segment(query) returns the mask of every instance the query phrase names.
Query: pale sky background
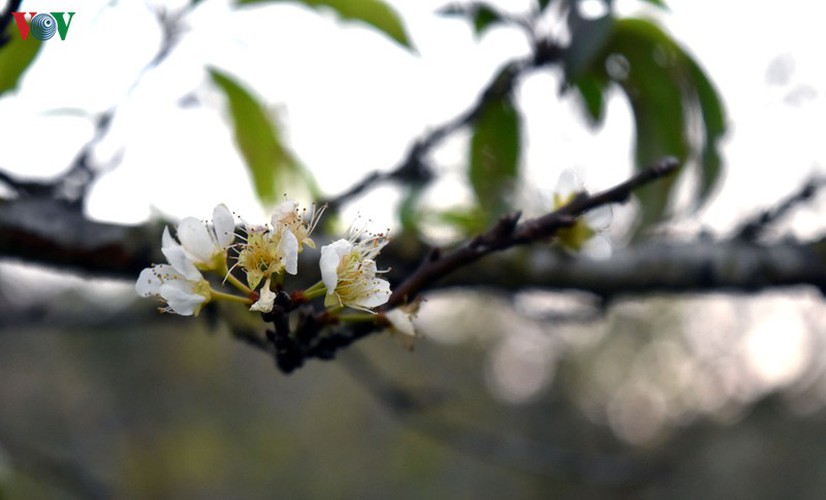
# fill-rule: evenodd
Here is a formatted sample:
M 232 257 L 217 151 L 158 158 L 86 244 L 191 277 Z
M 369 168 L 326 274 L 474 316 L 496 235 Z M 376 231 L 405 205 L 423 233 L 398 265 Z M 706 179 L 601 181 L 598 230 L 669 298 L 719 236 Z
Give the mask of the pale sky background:
M 466 22 L 433 14 L 446 0 L 389 0 L 401 14 L 418 54 L 411 54 L 372 30 L 294 5 L 231 9 L 228 0 L 207 0 L 186 19 L 182 41 L 162 65 L 138 79 L 139 72 L 157 51 L 161 32 L 145 1 L 70 1 L 24 0 L 24 11 L 77 10 L 66 40 L 49 40 L 18 92 L 0 97 L 0 167 L 20 175 L 45 178 L 62 172 L 93 132 L 90 119 L 78 115 L 118 107 L 112 134 L 98 152 L 101 162 L 123 149 L 123 161 L 99 179 L 87 200 L 90 217 L 110 221 L 140 224 L 156 210 L 172 217 L 209 217 L 215 204 L 223 202 L 252 223 L 264 220 L 244 166 L 233 145 L 221 96 L 208 82 L 204 68 L 209 64 L 231 72 L 262 97 L 279 117 L 295 154 L 315 173 L 323 190 L 332 195 L 351 185 L 367 171 L 394 167 L 417 136 L 467 109 L 502 61 L 528 53 L 526 41 L 514 30 L 494 29 L 477 42 Z M 822 24 L 826 7 L 812 1 L 758 2 L 671 0 L 665 13 L 636 0 L 618 0 L 621 13 L 641 12 L 657 18 L 708 72 L 727 105 L 730 130 L 724 146 L 725 175 L 716 197 L 705 211 L 685 217 L 682 225 L 693 234 L 702 226 L 722 231 L 795 190 L 810 173 L 823 172 L 826 159 L 826 69 L 822 52 L 826 39 Z M 517 91 L 525 116 L 527 148 L 521 162 L 527 184 L 550 191 L 563 169 L 575 169 L 591 189 L 607 188 L 631 172 L 632 137 L 630 108 L 619 94 L 610 99 L 605 127 L 596 133 L 587 129 L 570 102 L 557 96 L 559 76 L 545 72 L 526 79 Z M 751 387 L 716 388 L 708 394 L 766 390 L 792 381 L 809 360 L 812 341 L 806 321 L 824 307 L 815 293 L 783 291 L 772 300 L 739 301 L 717 296 L 686 302 L 686 331 L 712 346 L 721 330 L 740 332 L 741 355 L 753 372 Z M 494 352 L 491 371 L 507 365 L 499 382 L 506 385 L 513 366 L 538 366 L 533 375 L 522 374 L 509 394 L 533 394 L 552 378 L 547 337 L 526 327 L 527 346 L 506 344 Z M 461 136 L 437 151 L 435 164 L 448 178 L 432 191 L 431 200 L 447 205 L 467 194 L 459 181 L 467 158 Z M 360 212 L 382 228 L 396 225 L 387 206 L 398 199 L 393 189 L 381 189 L 350 207 L 349 215 Z M 794 232 L 801 236 L 823 232 L 823 200 L 795 212 Z M 528 0 L 491 2 L 513 11 L 525 10 Z M 523 355 L 546 352 L 546 364 L 532 365 Z M 177 104 L 188 95 L 196 95 L 203 105 L 183 108 Z M 613 426 L 650 421 L 633 412 Z M 723 321 L 713 332 L 708 329 L 708 318 Z M 88 289 L 112 290 L 97 282 Z

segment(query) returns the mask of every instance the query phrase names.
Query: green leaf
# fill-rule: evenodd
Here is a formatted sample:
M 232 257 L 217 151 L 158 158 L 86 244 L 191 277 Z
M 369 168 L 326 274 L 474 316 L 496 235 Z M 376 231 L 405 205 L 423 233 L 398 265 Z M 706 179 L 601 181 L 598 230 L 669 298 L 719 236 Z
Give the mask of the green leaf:
M 419 225 L 420 219 L 420 215 L 419 203 L 424 191 L 422 187 L 413 185 L 409 188 L 400 205 L 399 210 L 399 216 L 403 233 L 408 234 L 417 234 L 421 231 Z
M 382 0 L 237 0 L 239 4 L 265 3 L 281 3 L 285 2 L 300 3 L 315 9 L 330 8 L 344 20 L 352 20 L 362 22 L 375 28 L 409 50 L 413 48 L 401 19 L 395 10 Z
M 12 90 L 16 87 L 21 76 L 36 56 L 43 42 L 30 35 L 26 40 L 22 39 L 15 23 L 11 22 L 7 27 L 5 35 L 8 37 L 9 41 L 0 48 L 0 94 Z
M 718 93 L 711 82 L 696 62 L 686 55 L 686 63 L 695 86 L 696 97 L 699 102 L 702 117 L 705 128 L 705 134 L 701 158 L 702 173 L 697 203 L 702 204 L 707 198 L 719 177 L 722 167 L 722 160 L 719 149 L 719 143 L 726 131 L 726 122 L 724 109 Z
M 319 198 L 319 190 L 310 172 L 303 168 L 290 151 L 282 144 L 281 135 L 276 122 L 271 119 L 265 107 L 248 91 L 227 74 L 211 67 L 209 71 L 212 79 L 224 93 L 227 99 L 232 120 L 235 140 L 251 174 L 257 195 L 263 204 L 270 204 L 276 201 L 277 197 L 289 188 L 302 187 L 310 192 L 313 198 Z
M 631 104 L 636 127 L 635 152 L 637 169 L 641 169 L 665 156 L 674 156 L 684 163 L 689 152 L 683 96 L 680 86 L 683 79 L 677 64 L 678 54 L 670 38 L 650 22 L 636 19 L 624 19 L 616 23 L 616 29 L 610 47 L 612 53 L 606 63 L 610 74 L 612 63 L 621 68 L 614 68 L 613 77 L 624 91 Z M 665 213 L 677 177 L 673 175 L 637 191 L 637 195 L 643 205 L 641 227 L 646 227 L 661 219 Z M 627 75 L 623 78 L 622 69 L 627 63 Z
M 509 97 L 500 100 L 489 102 L 483 107 L 476 121 L 471 139 L 469 179 L 480 206 L 486 210 L 491 219 L 501 215 L 508 207 L 507 198 L 517 177 L 520 151 L 520 131 L 521 117 Z
M 538 4 L 539 6 L 540 12 L 544 12 L 544 11 L 550 4 L 552 0 L 538 0 Z
M 571 36 L 571 42 L 564 50 L 562 56 L 566 79 L 570 81 L 575 80 L 592 65 L 595 59 L 602 53 L 614 30 L 615 19 L 610 13 L 597 19 L 589 19 L 581 16 L 575 2 L 568 12 L 567 23 Z
M 478 39 L 488 29 L 498 23 L 502 23 L 502 18 L 499 12 L 491 6 L 482 2 L 476 2 L 466 5 L 462 5 L 450 4 L 438 10 L 437 13 L 444 16 L 453 16 L 466 18 L 472 23 L 475 35 Z
M 643 168 L 665 156 L 674 156 L 694 170 L 699 180 L 699 188 L 694 198 L 697 204 L 704 202 L 718 179 L 722 165 L 718 144 L 725 132 L 725 120 L 721 102 L 714 87 L 696 63 L 684 50 L 656 25 L 649 21 L 640 19 L 617 20 L 601 51 L 572 83 L 583 99 L 586 111 L 592 119 L 600 109 L 599 97 L 607 84 L 612 81 L 624 92 L 631 106 L 635 123 L 635 162 L 638 169 Z M 638 191 L 637 195 L 644 206 L 640 229 L 662 219 L 666 210 L 677 176 L 673 175 Z M 678 175 L 682 175 L 687 169 L 683 168 Z
M 584 75 L 574 82 L 574 86 L 581 98 L 591 126 L 596 126 L 601 124 L 604 119 L 604 106 L 605 102 L 604 95 L 606 83 L 593 75 Z
M 642 1 L 650 4 L 663 9 L 668 9 L 668 7 L 664 0 L 640 0 Z
M 457 230 L 464 236 L 482 233 L 489 226 L 489 215 L 479 207 L 471 207 L 467 208 L 456 208 L 443 210 L 429 215 L 437 223 L 446 225 Z
M 477 37 L 480 37 L 487 29 L 501 21 L 499 14 L 496 10 L 485 4 L 479 4 L 473 14 L 473 20 L 474 30 Z

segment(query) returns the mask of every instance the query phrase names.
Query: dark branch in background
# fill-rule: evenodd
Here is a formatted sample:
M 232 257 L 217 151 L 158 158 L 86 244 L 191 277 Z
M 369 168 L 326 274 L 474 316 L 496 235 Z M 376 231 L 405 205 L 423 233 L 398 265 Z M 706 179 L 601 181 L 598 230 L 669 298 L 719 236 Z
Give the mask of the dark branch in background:
M 110 111 L 102 114 L 97 118 L 93 137 L 83 147 L 72 162 L 66 171 L 51 181 L 35 181 L 20 179 L 0 170 L 0 182 L 8 187 L 18 199 L 41 199 L 50 201 L 61 202 L 73 210 L 80 211 L 86 196 L 87 190 L 99 173 L 91 166 L 91 157 L 93 149 L 107 132 L 112 118 L 112 112 Z
M 0 255 L 34 263 L 47 264 L 68 271 L 78 271 L 88 274 L 134 279 L 149 263 L 162 261 L 159 245 L 162 226 L 147 225 L 134 227 L 89 221 L 80 211 L 61 201 L 47 198 L 21 198 L 0 203 Z
M 750 241 L 756 240 L 773 224 L 786 215 L 793 209 L 799 205 L 809 201 L 826 185 L 826 178 L 821 177 L 817 178 L 813 178 L 806 182 L 800 190 L 781 202 L 775 207 L 771 209 L 763 211 L 757 216 L 741 225 L 740 229 L 735 232 L 735 239 Z
M 369 189 L 375 188 L 382 183 L 390 181 L 398 181 L 410 185 L 421 185 L 431 180 L 433 175 L 427 161 L 427 155 L 448 137 L 459 130 L 474 123 L 488 103 L 499 101 L 512 92 L 521 77 L 530 71 L 556 61 L 560 56 L 560 48 L 551 42 L 543 41 L 535 47 L 534 56 L 509 62 L 487 86 L 472 107 L 453 119 L 431 130 L 414 143 L 403 160 L 394 168 L 386 172 L 374 171 L 346 191 L 333 198 L 323 201 L 333 210 L 337 210 L 340 206 Z
M 183 31 L 181 27 L 183 18 L 191 9 L 195 7 L 195 4 L 190 4 L 179 11 L 171 14 L 163 7 L 159 5 L 155 13 L 156 19 L 162 30 L 162 39 L 158 50 L 155 55 L 142 71 L 141 76 L 150 69 L 157 66 L 166 59 L 174 47 L 179 43 Z
M 34 181 L 18 179 L 0 169 L 0 182 L 10 188 L 18 198 L 50 198 L 63 201 L 76 210 L 82 210 L 88 189 L 99 173 L 91 164 L 95 148 L 108 132 L 117 112 L 117 105 L 96 117 L 94 136 L 82 146 L 69 168 L 54 179 L 47 181 Z M 162 29 L 162 38 L 156 53 L 141 71 L 132 86 L 134 88 L 148 71 L 162 63 L 168 56 L 180 40 L 182 18 L 195 6 L 191 4 L 177 13 L 171 14 L 161 8 L 155 11 L 156 19 Z M 2 37 L 5 27 L 12 19 L 11 12 L 19 9 L 20 1 L 12 1 L 0 17 L 0 46 L 2 46 Z M 112 162 L 117 163 L 120 159 L 118 155 Z
M 533 288 L 547 290 L 581 290 L 607 300 L 618 297 L 658 294 L 727 292 L 732 293 L 749 293 L 774 288 L 807 285 L 816 287 L 821 293 L 826 292 L 826 240 L 807 242 L 783 241 L 770 244 L 760 244 L 735 240 L 699 240 L 678 242 L 647 242 L 617 251 L 607 260 L 563 257 L 551 249 L 537 249 L 531 254 L 493 256 L 476 266 L 459 270 L 439 282 L 439 288 L 460 288 L 485 286 L 504 291 L 515 291 Z
M 4 10 L 0 14 L 0 49 L 10 41 L 10 37 L 5 33 L 13 18 L 12 13 L 13 12 L 19 11 L 21 2 L 23 0 L 10 0 Z
M 0 201 L 0 255 L 92 274 L 119 277 L 133 277 L 150 264 L 164 259 L 157 247 L 162 228 L 161 223 L 134 227 L 89 221 L 82 213 L 88 190 L 103 168 L 93 166 L 93 151 L 108 133 L 118 108 L 114 106 L 97 117 L 94 136 L 83 145 L 67 170 L 52 180 L 36 181 L 18 178 L 0 169 L 0 182 L 12 192 L 16 199 Z M 173 15 L 161 9 L 154 13 L 163 33 L 157 52 L 141 71 L 131 88 L 134 88 L 148 71 L 162 63 L 169 55 L 180 39 L 182 18 L 194 7 L 194 2 Z M 11 12 L 19 8 L 18 2 L 11 2 L 0 18 L 0 29 L 11 20 Z M 117 164 L 120 160 L 119 153 L 110 163 Z

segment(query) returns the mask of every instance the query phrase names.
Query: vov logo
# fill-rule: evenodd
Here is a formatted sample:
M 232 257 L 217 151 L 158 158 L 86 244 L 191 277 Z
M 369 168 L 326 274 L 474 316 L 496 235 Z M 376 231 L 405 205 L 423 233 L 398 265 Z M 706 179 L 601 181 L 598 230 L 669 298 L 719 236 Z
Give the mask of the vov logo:
M 75 12 L 52 12 L 48 13 L 26 12 L 11 12 L 16 23 L 22 39 L 26 40 L 29 34 L 39 40 L 44 41 L 52 38 L 57 32 L 61 40 L 65 40 L 70 25 Z M 64 17 L 68 13 L 68 20 Z M 28 20 L 25 18 L 28 13 Z

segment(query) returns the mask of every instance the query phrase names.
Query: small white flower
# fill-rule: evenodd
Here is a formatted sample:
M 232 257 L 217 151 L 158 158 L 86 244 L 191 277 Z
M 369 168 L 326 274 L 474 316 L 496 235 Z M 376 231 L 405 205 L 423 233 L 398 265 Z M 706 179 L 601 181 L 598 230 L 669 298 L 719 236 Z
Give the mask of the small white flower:
M 275 207 L 270 226 L 251 226 L 246 229 L 246 241 L 239 246 L 237 265 L 246 271 L 248 285 L 255 290 L 262 280 L 276 274 L 283 272 L 293 275 L 297 274 L 298 256 L 305 246 L 315 249 L 315 244 L 309 236 L 313 230 L 323 210 L 316 212 L 315 209 L 309 219 L 299 212 L 297 203 L 291 200 L 286 200 Z
M 213 210 L 213 223 L 208 226 L 194 217 L 187 217 L 180 222 L 177 228 L 177 237 L 180 242 L 175 241 L 165 230 L 162 250 L 166 256 L 167 249 L 181 247 L 185 253 L 199 269 L 206 270 L 222 269 L 226 265 L 225 252 L 234 239 L 235 224 L 233 215 L 225 205 L 220 204 Z
M 274 302 L 276 295 L 270 288 L 271 284 L 271 280 L 269 277 L 259 292 L 260 298 L 250 307 L 250 311 L 265 312 L 271 312 L 273 308 Z
M 246 242 L 240 245 L 240 249 L 237 259 L 237 265 L 245 271 L 248 284 L 253 289 L 257 288 L 261 281 L 284 271 L 293 275 L 297 274 L 298 251 L 299 246 L 296 237 L 289 231 L 285 231 L 281 234 L 277 234 L 265 226 L 263 227 L 251 227 L 247 229 Z
M 322 247 L 319 263 L 323 282 L 327 290 L 325 301 L 326 307 L 343 306 L 368 311 L 387 302 L 391 293 L 389 282 L 375 276 L 379 273 L 374 259 L 387 243 L 386 237 L 380 235 L 365 239 L 358 232 L 347 239 L 341 239 Z
M 147 268 L 142 271 L 135 285 L 137 293 L 143 297 L 153 296 L 162 298 L 169 306 L 161 310 L 185 316 L 197 315 L 204 304 L 209 301 L 211 297 L 209 284 L 201 275 L 191 262 L 187 258 L 188 265 L 184 265 L 186 274 L 182 273 L 176 266 L 168 264 L 162 264 Z M 180 260 L 177 265 L 182 265 Z
M 593 258 L 602 259 L 609 258 L 612 252 L 610 240 L 602 234 L 610 224 L 613 216 L 610 205 L 603 205 L 592 210 L 579 217 L 572 226 L 559 229 L 556 234 L 556 241 L 567 251 L 574 253 L 580 252 Z M 585 191 L 583 182 L 571 170 L 565 170 L 560 176 L 553 202 L 555 210 L 571 203 L 577 194 Z

